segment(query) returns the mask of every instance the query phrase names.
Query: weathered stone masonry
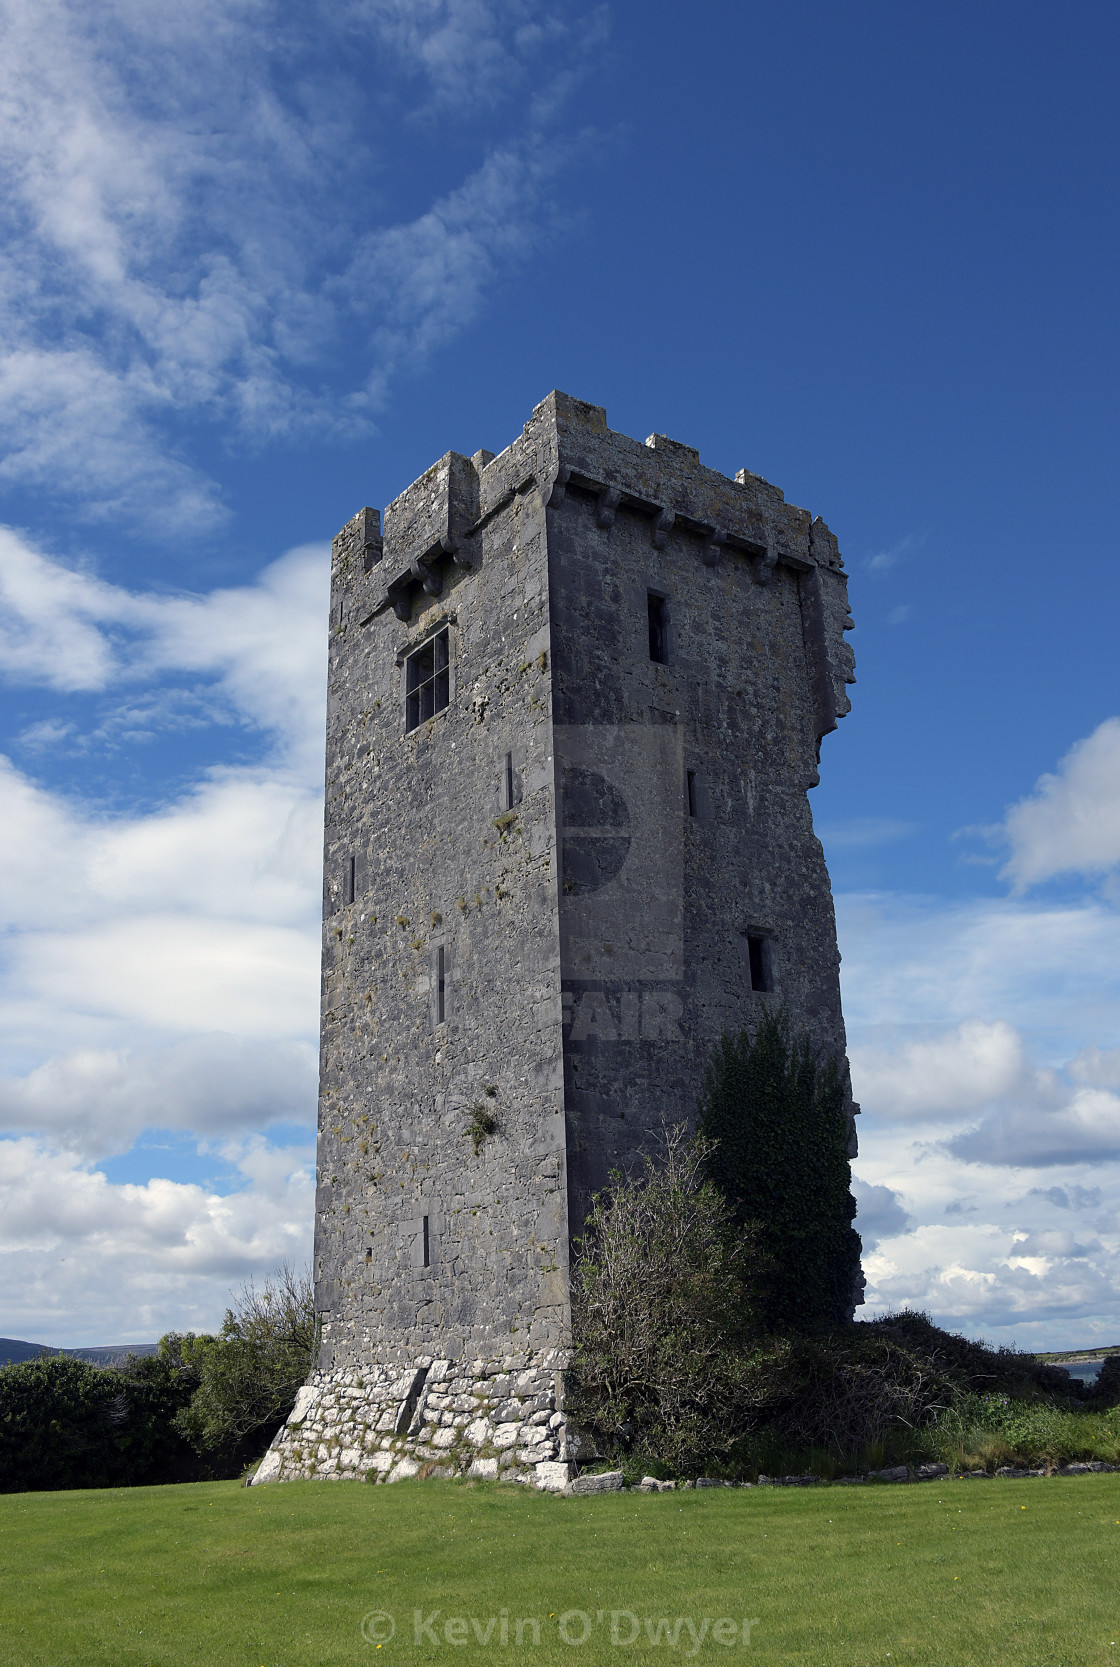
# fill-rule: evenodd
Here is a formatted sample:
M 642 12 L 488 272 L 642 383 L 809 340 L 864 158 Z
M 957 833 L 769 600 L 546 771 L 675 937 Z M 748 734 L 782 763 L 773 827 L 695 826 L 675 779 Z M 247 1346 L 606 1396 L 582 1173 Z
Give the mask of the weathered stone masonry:
M 849 708 L 845 685 L 853 680 L 845 573 L 833 534 L 745 469 L 733 480 L 702 466 L 695 450 L 657 435 L 642 443 L 608 430 L 603 409 L 552 393 L 502 454 L 445 455 L 380 517 L 364 508 L 333 540 L 328 717 L 322 1036 L 315 1269 L 323 1336 L 318 1367 L 257 1477 L 411 1475 L 420 1467 L 562 1485 L 574 1458 L 563 1418 L 569 1245 L 594 1190 L 649 1149 L 663 1121 L 690 1115 L 711 1045 L 777 999 L 828 1048 L 845 1049 L 831 890 L 805 791 L 816 783 L 820 740 Z

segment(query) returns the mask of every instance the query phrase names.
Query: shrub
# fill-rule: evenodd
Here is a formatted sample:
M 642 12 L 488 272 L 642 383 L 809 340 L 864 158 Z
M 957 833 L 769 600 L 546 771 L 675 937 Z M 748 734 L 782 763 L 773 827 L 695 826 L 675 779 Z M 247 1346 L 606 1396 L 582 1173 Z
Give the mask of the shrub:
M 293 1407 L 297 1391 L 309 1373 L 316 1341 L 313 1287 L 309 1269 L 299 1274 L 287 1264 L 258 1290 L 252 1282 L 243 1288 L 235 1307 L 227 1310 L 218 1336 L 172 1336 L 164 1341 L 198 1372 L 198 1387 L 190 1403 L 176 1417 L 176 1428 L 219 1474 L 235 1474 L 263 1450 Z
M 200 1379 L 185 1362 L 168 1356 L 132 1358 L 123 1368 L 101 1369 L 63 1354 L 0 1368 L 0 1492 L 146 1484 L 195 1479 L 198 1463 L 175 1426 L 176 1415 L 186 1406 Z
M 889 1447 L 930 1426 L 965 1397 L 998 1391 L 1023 1395 L 1035 1393 L 1033 1358 L 1005 1349 L 995 1350 L 939 1328 L 921 1312 L 904 1311 L 872 1321 L 854 1323 L 825 1336 L 798 1339 L 794 1344 L 788 1377 L 792 1393 L 772 1414 L 773 1429 L 789 1444 L 819 1447 L 837 1458 L 851 1458 L 872 1447 Z
M 792 1036 L 786 1012 L 764 1013 L 753 1038 L 744 1030 L 735 1041 L 725 1034 L 710 1060 L 700 1099 L 700 1131 L 707 1141 L 706 1173 L 731 1204 L 739 1223 L 757 1222 L 767 1265 L 760 1292 L 762 1317 L 772 1331 L 818 1333 L 850 1319 L 860 1281 L 860 1238 L 851 1225 L 857 1207 L 850 1191 L 849 1124 L 845 1083 L 837 1060 L 820 1058 L 807 1035 Z
M 1093 1399 L 1100 1405 L 1111 1407 L 1120 1404 L 1120 1353 L 1107 1356 L 1104 1360 L 1096 1382 L 1090 1392 Z
M 615 1174 L 610 1189 L 596 1196 L 575 1254 L 572 1284 L 574 1361 L 569 1380 L 569 1411 L 607 1453 L 639 1452 L 682 1471 L 724 1451 L 770 1396 L 782 1353 L 762 1337 L 751 1294 L 758 1278 L 759 1256 L 754 1232 L 734 1224 L 730 1205 L 702 1172 L 711 1152 L 704 1140 L 688 1143 L 683 1126 L 665 1132 L 663 1165 L 646 1158 L 644 1172 L 631 1180 Z

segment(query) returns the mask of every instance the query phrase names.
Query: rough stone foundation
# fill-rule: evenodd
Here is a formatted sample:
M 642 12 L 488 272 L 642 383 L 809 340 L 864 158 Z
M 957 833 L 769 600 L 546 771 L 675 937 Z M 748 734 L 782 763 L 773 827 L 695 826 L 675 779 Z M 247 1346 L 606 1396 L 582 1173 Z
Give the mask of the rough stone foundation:
M 570 1475 L 559 1353 L 524 1355 L 468 1363 L 422 1358 L 412 1366 L 375 1366 L 318 1372 L 300 1391 L 292 1413 L 274 1440 L 254 1478 L 254 1483 L 301 1479 L 351 1479 L 390 1482 L 417 1475 L 500 1477 L 551 1491 L 562 1491 Z

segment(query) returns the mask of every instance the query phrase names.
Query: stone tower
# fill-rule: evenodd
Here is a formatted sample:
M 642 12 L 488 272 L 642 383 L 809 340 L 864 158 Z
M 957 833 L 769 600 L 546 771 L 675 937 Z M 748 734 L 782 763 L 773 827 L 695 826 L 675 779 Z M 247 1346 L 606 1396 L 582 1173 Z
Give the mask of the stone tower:
M 706 1058 L 723 1030 L 737 1031 L 777 1000 L 829 1050 L 845 1051 L 831 888 L 805 791 L 817 783 L 820 740 L 850 708 L 844 685 L 853 681 L 846 579 L 832 532 L 749 470 L 731 479 L 702 465 L 695 449 L 657 434 L 642 443 L 608 429 L 604 409 L 553 392 L 503 453 L 446 454 L 385 510 L 362 509 L 333 540 L 327 752 L 322 1038 L 315 1271 L 322 1332 L 319 1366 L 257 1476 L 414 1474 L 421 1465 L 563 1485 L 571 1457 L 564 1425 L 562 1371 L 569 1324 L 568 1249 L 594 1191 L 649 1148 L 662 1123 L 693 1115 Z

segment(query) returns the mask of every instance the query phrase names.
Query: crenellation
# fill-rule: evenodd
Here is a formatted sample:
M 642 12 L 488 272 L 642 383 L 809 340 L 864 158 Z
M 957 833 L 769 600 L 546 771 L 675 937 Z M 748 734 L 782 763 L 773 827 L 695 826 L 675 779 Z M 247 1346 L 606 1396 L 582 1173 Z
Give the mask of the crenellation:
M 257 1480 L 310 1474 L 387 1481 L 423 1472 L 503 1477 L 556 1489 L 577 1460 L 562 1406 L 570 1332 L 569 1253 L 594 1190 L 649 1151 L 661 1124 L 689 1117 L 711 1045 L 779 999 L 825 1046 L 844 1052 L 831 894 L 805 791 L 816 782 L 820 740 L 845 712 L 852 665 L 845 575 L 834 535 L 756 474 L 726 477 L 702 465 L 696 449 L 657 434 L 642 442 L 609 430 L 604 409 L 554 392 L 535 409 L 518 439 L 500 453 L 446 454 L 384 511 L 361 510 L 334 539 L 328 707 L 321 1084 L 315 1270 L 322 1343 L 316 1368 Z M 429 713 L 408 718 L 413 655 L 447 667 Z M 649 595 L 663 599 L 665 653 L 651 656 Z M 763 934 L 771 985 L 755 989 L 748 945 Z

